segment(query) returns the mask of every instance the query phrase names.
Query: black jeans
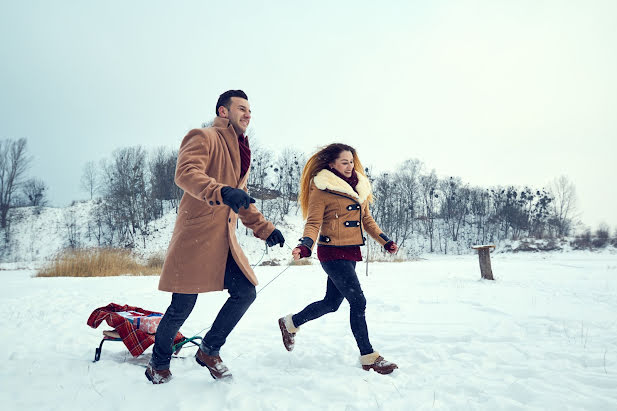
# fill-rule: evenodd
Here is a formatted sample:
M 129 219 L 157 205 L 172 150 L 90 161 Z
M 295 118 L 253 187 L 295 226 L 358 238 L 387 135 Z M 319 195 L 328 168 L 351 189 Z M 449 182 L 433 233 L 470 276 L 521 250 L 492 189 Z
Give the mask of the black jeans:
M 226 264 L 224 286 L 228 291 L 230 296 L 222 307 L 210 329 L 203 338 L 200 349 L 209 355 L 218 355 L 228 336 L 256 298 L 255 286 L 249 281 L 237 265 L 230 252 Z M 183 324 L 190 314 L 197 299 L 197 294 L 187 294 L 173 293 L 171 303 L 160 322 L 156 333 L 151 362 L 153 369 L 168 369 L 172 353 L 173 340 Z
M 348 300 L 350 307 L 350 323 L 352 332 L 356 340 L 361 355 L 369 354 L 373 352 L 369 339 L 365 315 L 366 301 L 355 270 L 356 262 L 347 260 L 335 260 L 320 263 L 328 276 L 326 293 L 324 299 L 310 304 L 300 312 L 292 316 L 292 321 L 296 327 L 329 313 L 337 311 L 344 298 Z

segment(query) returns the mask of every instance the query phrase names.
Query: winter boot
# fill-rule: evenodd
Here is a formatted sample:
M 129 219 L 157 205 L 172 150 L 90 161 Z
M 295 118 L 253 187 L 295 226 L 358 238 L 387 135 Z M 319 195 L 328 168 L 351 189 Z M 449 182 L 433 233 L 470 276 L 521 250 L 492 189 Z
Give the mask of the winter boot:
M 290 314 L 285 317 L 279 318 L 278 322 L 282 335 L 283 343 L 288 352 L 294 350 L 295 339 L 294 341 L 295 335 L 300 328 L 294 326 L 292 319 L 292 314 Z
M 360 361 L 364 370 L 369 371 L 372 369 L 376 372 L 382 374 L 389 374 L 399 367 L 395 364 L 387 361 L 375 351 L 373 353 L 360 356 Z
M 197 363 L 203 367 L 207 367 L 210 372 L 211 376 L 215 379 L 222 379 L 231 378 L 232 374 L 227 367 L 223 362 L 219 355 L 209 355 L 200 349 L 198 349 L 195 358 Z
M 172 377 L 172 375 L 169 369 L 157 370 L 152 368 L 152 367 L 149 363 L 146 369 L 145 375 L 149 381 L 150 381 L 154 384 L 161 384 L 166 383 L 170 381 Z

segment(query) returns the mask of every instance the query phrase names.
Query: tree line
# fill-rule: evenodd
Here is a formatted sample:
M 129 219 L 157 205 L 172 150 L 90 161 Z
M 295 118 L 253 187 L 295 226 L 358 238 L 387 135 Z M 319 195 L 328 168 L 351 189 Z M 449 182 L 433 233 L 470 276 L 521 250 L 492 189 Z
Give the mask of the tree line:
M 401 244 L 415 236 L 424 238 L 428 244 L 426 251 L 450 253 L 454 247 L 459 251 L 475 244 L 493 243 L 507 239 L 534 238 L 538 239 L 561 238 L 571 235 L 576 222 L 575 200 L 576 196 L 574 185 L 568 178 L 563 176 L 554 180 L 549 188 L 498 186 L 487 188 L 470 186 L 457 177 L 438 178 L 434 170 L 428 172 L 421 160 L 411 159 L 406 161 L 393 172 L 383 172 L 373 176 L 368 168 L 366 172 L 372 182 L 376 201 L 372 208 L 373 217 L 385 232 L 389 233 L 394 240 Z
M 448 253 L 459 252 L 473 244 L 493 243 L 506 239 L 536 238 L 541 239 L 570 237 L 577 225 L 576 194 L 574 184 L 565 176 L 557 178 L 546 188 L 505 186 L 475 187 L 465 183 L 458 177 L 440 177 L 417 159 L 409 159 L 392 171 L 373 173 L 369 167 L 365 170 L 373 186 L 375 201 L 371 208 L 374 219 L 390 237 L 402 245 L 420 242 L 425 245 L 422 251 Z M 68 247 L 80 247 L 84 236 L 102 246 L 133 248 L 138 241 L 145 242 L 152 231 L 153 222 L 178 205 L 183 193 L 173 182 L 178 151 L 162 147 L 149 151 L 140 145 L 116 149 L 110 157 L 85 163 L 79 184 L 92 202 L 86 233 L 80 233 L 75 217 L 68 213 L 64 222 Z M 300 176 L 307 158 L 305 154 L 292 148 L 285 148 L 278 154 L 261 146 L 253 138 L 251 147 L 252 157 L 248 186 L 249 194 L 257 200 L 257 206 L 268 219 L 278 225 L 287 215 L 299 213 L 297 200 Z M 8 242 L 11 209 L 26 206 L 45 206 L 47 186 L 40 178 L 26 178 L 31 161 L 25 139 L 0 141 L 0 225 Z M 582 248 L 617 242 L 617 231 L 611 239 L 608 227 L 604 225 L 594 232 L 587 230 L 577 236 L 575 243 Z

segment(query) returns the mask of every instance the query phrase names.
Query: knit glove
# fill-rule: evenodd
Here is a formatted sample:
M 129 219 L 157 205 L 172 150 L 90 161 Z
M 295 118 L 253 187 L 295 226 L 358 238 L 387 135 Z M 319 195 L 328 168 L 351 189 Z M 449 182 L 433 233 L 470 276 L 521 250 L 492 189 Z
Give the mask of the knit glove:
M 301 244 L 296 247 L 297 248 L 300 250 L 300 258 L 306 258 L 311 256 L 311 250 L 306 246 Z
M 389 252 L 391 254 L 395 253 L 396 249 L 396 243 L 391 240 L 384 244 L 384 246 L 385 250 Z
M 224 204 L 228 205 L 235 213 L 239 212 L 240 207 L 245 207 L 243 208 L 248 209 L 251 203 L 255 203 L 255 199 L 251 197 L 243 190 L 226 186 L 221 189 L 221 193 L 222 199 Z
M 396 250 L 396 243 L 388 238 L 384 233 L 381 233 L 379 236 L 386 242 L 383 247 L 387 251 L 391 254 L 393 254 Z
M 305 258 L 310 257 L 312 253 L 311 250 L 311 246 L 312 248 L 314 242 L 313 241 L 310 237 L 303 237 L 299 239 L 300 243 L 296 246 L 300 251 L 300 258 Z

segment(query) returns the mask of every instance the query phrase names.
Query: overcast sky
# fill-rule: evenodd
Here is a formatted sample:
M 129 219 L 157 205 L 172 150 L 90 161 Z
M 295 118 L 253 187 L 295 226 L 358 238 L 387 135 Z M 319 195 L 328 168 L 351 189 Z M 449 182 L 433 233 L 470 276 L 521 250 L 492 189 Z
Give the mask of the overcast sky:
M 442 177 L 457 176 L 473 186 L 509 185 L 543 187 L 559 175 L 567 175 L 576 185 L 582 221 L 595 227 L 602 221 L 617 229 L 617 163 L 617 0 L 445 1 L 178 1 L 173 3 L 160 1 L 0 1 L 0 138 L 27 138 L 33 161 L 30 174 L 46 181 L 52 205 L 62 206 L 88 195 L 78 187 L 84 163 L 109 157 L 115 148 L 138 145 L 178 147 L 185 132 L 212 118 L 219 93 L 240 87 L 248 94 L 253 113 L 252 126 L 255 138 L 272 150 L 292 145 L 308 153 L 329 142 L 340 141 L 356 147 L 364 164 L 381 171 L 394 170 L 404 159 L 418 158 Z

